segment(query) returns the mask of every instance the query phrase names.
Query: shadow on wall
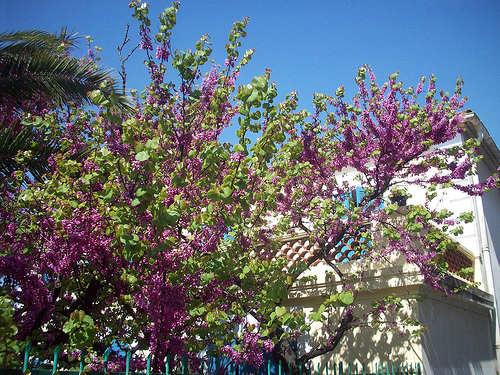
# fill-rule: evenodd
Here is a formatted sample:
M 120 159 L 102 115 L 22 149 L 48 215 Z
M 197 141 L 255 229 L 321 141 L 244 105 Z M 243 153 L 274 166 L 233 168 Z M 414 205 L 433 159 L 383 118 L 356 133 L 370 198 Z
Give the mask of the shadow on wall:
M 457 297 L 433 294 L 429 294 L 429 298 L 419 305 L 419 319 L 428 329 L 422 340 L 423 362 L 427 375 L 496 375 L 494 359 L 494 346 L 492 342 L 490 312 L 487 308 L 478 304 L 469 303 Z
M 360 327 L 355 329 L 346 335 L 334 352 L 320 357 L 314 360 L 314 369 L 316 373 L 319 365 L 320 373 L 325 374 L 327 364 L 328 366 L 328 373 L 333 373 L 333 368 L 334 364 L 343 363 L 344 371 L 350 363 L 352 372 L 357 363 L 358 369 L 361 370 L 364 364 L 366 373 L 375 373 L 377 365 L 379 370 L 382 363 L 385 367 L 388 362 L 390 366 L 399 364 L 415 366 L 416 363 L 421 363 L 422 359 L 419 354 L 420 338 L 406 334 L 402 338 L 396 333 L 389 331 L 382 332 L 376 329 L 367 327 Z M 325 330 L 318 329 L 312 332 L 308 342 L 302 344 L 301 348 L 299 344 L 299 353 L 302 355 L 304 346 L 313 347 L 320 342 L 324 342 L 327 337 Z M 399 313 L 387 318 L 389 320 L 403 317 L 412 312 L 408 307 Z M 366 300 L 366 308 L 369 308 L 371 302 Z

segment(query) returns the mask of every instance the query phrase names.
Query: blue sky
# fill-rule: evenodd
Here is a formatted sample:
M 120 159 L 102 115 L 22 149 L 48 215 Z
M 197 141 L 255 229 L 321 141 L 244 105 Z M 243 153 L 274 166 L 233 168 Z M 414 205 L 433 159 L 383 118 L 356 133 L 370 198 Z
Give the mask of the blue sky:
M 437 77 L 437 89 L 452 92 L 457 78 L 461 75 L 465 81 L 463 93 L 469 97 L 467 108 L 474 110 L 489 130 L 498 145 L 500 145 L 500 126 L 498 113 L 500 109 L 500 1 L 355 1 L 297 1 L 183 0 L 181 4 L 173 37 L 173 47 L 182 50 L 193 48 L 200 35 L 208 33 L 213 44 L 215 61 L 222 64 L 224 60 L 224 47 L 232 23 L 248 16 L 250 20 L 243 48 L 256 50 L 254 57 L 243 73 L 240 83 L 246 83 L 269 67 L 272 71 L 271 79 L 276 82 L 281 99 L 290 91 L 299 91 L 300 106 L 310 110 L 313 92 L 333 93 L 343 83 L 348 94 L 354 94 L 357 67 L 366 63 L 372 66 L 380 82 L 384 82 L 389 74 L 399 71 L 405 86 L 416 85 L 420 77 L 433 74 Z M 53 32 L 65 25 L 83 35 L 92 35 L 95 44 L 103 48 L 101 65 L 110 68 L 120 68 L 116 47 L 122 42 L 126 24 L 130 22 L 132 36 L 137 41 L 138 24 L 131 16 L 127 0 L 18 0 L 12 1 L 0 0 L 0 30 L 5 31 L 37 28 Z M 147 83 L 147 71 L 142 65 L 143 55 L 137 53 L 127 66 L 128 87 L 142 89 Z M 171 5 L 169 1 L 151 0 L 151 20 L 155 21 L 159 12 Z M 85 40 L 81 40 L 76 56 L 85 52 Z

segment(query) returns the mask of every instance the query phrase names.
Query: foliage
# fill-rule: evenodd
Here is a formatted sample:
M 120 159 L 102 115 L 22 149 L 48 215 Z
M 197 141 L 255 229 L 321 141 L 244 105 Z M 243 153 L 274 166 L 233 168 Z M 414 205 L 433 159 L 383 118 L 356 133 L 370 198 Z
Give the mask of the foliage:
M 81 61 L 69 55 L 69 50 L 74 44 L 76 36 L 63 29 L 60 34 L 52 34 L 37 30 L 27 30 L 0 34 L 0 103 L 4 106 L 8 105 L 17 108 L 22 108 L 35 96 L 54 103 L 59 106 L 74 101 L 78 102 L 88 101 L 87 92 L 98 89 L 101 84 L 105 84 L 103 90 L 108 98 L 113 99 L 123 109 L 131 108 L 125 95 L 116 93 L 115 86 L 109 79 L 109 72 L 97 69 L 92 61 Z
M 16 324 L 13 320 L 14 308 L 12 305 L 12 299 L 7 295 L 2 295 L 0 298 L 0 366 L 3 368 L 19 368 L 21 364 L 19 358 L 19 354 L 24 348 L 24 344 L 15 338 L 18 331 Z
M 208 37 L 204 35 L 191 51 L 173 51 L 169 41 L 179 5 L 175 4 L 160 15 L 160 31 L 152 38 L 147 5 L 134 0 L 130 5 L 140 25 L 141 47 L 146 53 L 151 82 L 137 102 L 135 115 L 124 113 L 98 90 L 89 95 L 98 107 L 97 112 L 78 107 L 38 114 L 33 120 L 56 132 L 62 119 L 67 132 L 61 138 L 81 146 L 88 144 L 89 156 L 75 161 L 73 148 L 52 154 L 49 161 L 51 172 L 45 181 L 23 187 L 22 170 L 3 179 L 0 210 L 2 295 L 10 294 L 18 327 L 17 340 L 29 340 L 40 355 L 58 345 L 75 344 L 101 355 L 112 344 L 139 350 L 149 348 L 153 354 L 153 369 L 162 370 L 167 353 L 175 364 L 186 353 L 194 366 L 200 361 L 196 356 L 203 348 L 210 354 L 226 354 L 235 363 L 261 364 L 263 352 L 273 351 L 276 358 L 283 358 L 282 344 L 308 330 L 314 321 L 323 322 L 331 334 L 327 341 L 302 357 L 293 359 L 296 364 L 336 349 L 346 332 L 361 324 L 391 330 L 383 314 L 403 307 L 398 297 L 386 297 L 367 311 L 358 308 L 357 297 L 363 290 L 363 271 L 379 259 L 401 256 L 419 268 L 429 284 L 439 289 L 443 273 L 435 257 L 454 244 L 447 235 L 458 222 L 446 213 L 430 208 L 435 191 L 445 187 L 478 194 L 498 185 L 495 177 L 475 186 L 456 183 L 473 170 L 474 142 L 446 149 L 433 147 L 454 138 L 460 130 L 460 80 L 454 96 L 437 95 L 433 76 L 422 104 L 418 100 L 425 82 L 405 90 L 395 74 L 381 87 L 369 67 L 360 67 L 356 80 L 359 90 L 351 103 L 345 102 L 343 86 L 332 96 L 317 94 L 314 98 L 315 113 L 299 110 L 296 92 L 276 105 L 277 90 L 268 72 L 252 79 L 251 84 L 235 86 L 242 67 L 250 61 L 253 51 L 239 52 L 248 20 L 236 22 L 231 30 L 224 67 L 214 65 L 203 74 L 212 51 Z M 292 286 L 318 258 L 332 266 L 338 285 L 317 310 L 308 317 L 283 305 Z M 322 248 L 314 257 L 287 269 L 284 259 L 273 259 L 284 235 L 305 233 Z M 341 239 L 360 235 L 368 240 L 357 251 L 363 255 L 361 273 L 344 274 L 329 256 Z M 427 202 L 401 211 L 389 196 L 411 195 L 401 183 L 427 190 Z M 236 121 L 238 144 L 220 144 L 219 135 Z M 364 186 L 364 197 L 356 200 L 352 197 L 357 185 Z M 164 77 L 171 68 L 179 78 L 175 85 Z M 260 136 L 252 143 L 250 133 Z
M 75 34 L 68 34 L 64 28 L 60 34 L 51 34 L 37 30 L 30 30 L 0 34 L 0 121 L 2 128 L 0 135 L 1 152 L 0 157 L 0 174 L 7 176 L 19 169 L 25 169 L 36 181 L 41 181 L 44 174 L 49 171 L 47 161 L 51 155 L 67 149 L 61 142 L 61 132 L 65 131 L 61 125 L 56 129 L 52 126 L 46 127 L 39 118 L 33 122 L 29 115 L 41 115 L 64 105 L 77 106 L 86 102 L 90 103 L 91 99 L 87 96 L 88 92 L 99 89 L 105 99 L 115 102 L 122 111 L 129 112 L 133 110 L 126 95 L 115 92 L 115 85 L 110 76 L 110 72 L 97 67 L 92 59 L 86 58 L 79 60 L 69 55 L 70 48 L 75 44 Z M 83 157 L 86 153 L 81 150 L 73 154 L 75 159 Z M 24 119 L 26 113 L 28 118 Z

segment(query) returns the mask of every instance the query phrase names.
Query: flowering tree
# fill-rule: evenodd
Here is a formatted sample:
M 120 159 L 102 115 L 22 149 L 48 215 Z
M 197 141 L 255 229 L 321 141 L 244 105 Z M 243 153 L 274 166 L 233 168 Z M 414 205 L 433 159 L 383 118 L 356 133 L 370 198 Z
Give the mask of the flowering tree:
M 369 67 L 360 67 L 356 80 L 359 90 L 351 104 L 345 101 L 342 86 L 333 97 L 318 94 L 314 98 L 315 113 L 299 110 L 295 92 L 276 105 L 276 88 L 268 72 L 237 88 L 236 84 L 241 68 L 250 61 L 253 51 L 238 53 L 248 20 L 236 22 L 231 30 L 224 67 L 214 65 L 202 74 L 212 52 L 208 37 L 202 37 L 193 50 L 174 51 L 169 43 L 179 4 L 175 4 L 160 15 L 159 33 L 152 37 L 147 5 L 134 0 L 130 5 L 140 25 L 141 48 L 146 53 L 151 82 L 137 101 L 135 115 L 124 113 L 98 90 L 89 94 L 99 110 L 72 108 L 25 118 L 24 125 L 49 128 L 64 123 L 62 141 L 71 146 L 50 156 L 51 170 L 42 182 L 23 186 L 23 169 L 3 179 L 0 210 L 2 256 L 0 260 L 1 294 L 13 302 L 14 340 L 29 342 L 41 353 L 61 345 L 94 351 L 98 357 L 112 344 L 152 351 L 154 370 L 163 370 L 167 354 L 173 363 L 186 354 L 195 367 L 199 362 L 197 355 L 202 349 L 213 355 L 224 354 L 235 363 L 262 364 L 262 352 L 272 352 L 276 359 L 291 360 L 295 366 L 335 349 L 349 330 L 399 303 L 386 298 L 371 311 L 357 312 L 356 298 L 363 288 L 352 289 L 350 279 L 361 275 L 343 275 L 328 254 L 346 236 L 364 235 L 366 244 L 358 249 L 365 262 L 397 252 L 419 268 L 431 285 L 438 287 L 443 273 L 437 256 L 455 244 L 445 235 L 454 224 L 449 212 L 431 210 L 429 203 L 409 207 L 404 219 L 396 223 L 389 220 L 398 203 L 381 205 L 391 195 L 408 194 L 398 186 L 402 181 L 428 189 L 428 201 L 439 187 L 457 188 L 476 195 L 497 184 L 495 177 L 475 186 L 455 184 L 474 168 L 474 142 L 443 150 L 432 147 L 452 139 L 460 130 L 460 80 L 454 96 L 437 95 L 432 76 L 424 102 L 417 101 L 424 84 L 405 90 L 394 74 L 380 87 Z M 301 276 L 318 258 L 327 262 L 343 283 L 339 291 L 329 296 L 319 310 L 307 317 L 283 307 L 288 291 Z M 314 258 L 286 269 L 284 259 L 273 259 L 283 234 L 305 232 L 321 249 Z M 287 354 L 286 341 L 308 330 L 311 321 L 322 321 L 331 327 L 328 340 L 300 358 Z M 364 198 L 355 202 L 350 194 L 357 184 L 338 177 L 349 167 L 364 188 Z M 220 144 L 219 135 L 237 121 L 237 144 Z M 71 156 L 85 146 L 89 156 L 78 162 Z M 326 311 L 342 311 L 339 322 L 328 321 Z M 166 81 L 169 63 L 177 76 L 176 84 Z M 249 133 L 260 135 L 253 143 Z

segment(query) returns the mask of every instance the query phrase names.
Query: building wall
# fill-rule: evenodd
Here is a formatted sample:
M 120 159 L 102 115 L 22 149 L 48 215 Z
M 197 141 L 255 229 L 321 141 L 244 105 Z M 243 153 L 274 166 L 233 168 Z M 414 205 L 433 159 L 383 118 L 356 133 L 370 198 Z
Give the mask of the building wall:
M 313 360 L 313 367 L 316 372 L 320 365 L 320 373 L 325 374 L 327 364 L 332 374 L 333 365 L 342 361 L 344 365 L 351 364 L 351 370 L 357 364 L 359 370 L 363 364 L 366 371 L 375 372 L 376 366 L 382 363 L 422 363 L 422 355 L 419 337 L 410 338 L 408 334 L 401 336 L 397 333 L 385 330 L 383 332 L 369 327 L 356 328 L 345 336 L 336 350 L 328 355 L 319 357 Z M 422 278 L 415 266 L 408 265 L 401 257 L 400 259 L 391 259 L 391 263 L 383 261 L 375 262 L 365 273 L 363 281 L 365 289 L 361 294 L 357 296 L 355 314 L 371 311 L 372 307 L 372 302 L 388 295 L 393 294 L 404 299 L 417 294 L 422 283 Z M 316 281 L 299 284 L 290 292 L 290 298 L 286 304 L 292 308 L 302 310 L 307 314 L 318 308 L 325 296 L 333 292 L 339 284 L 338 278 L 332 277 L 328 265 L 320 264 L 311 269 L 308 273 L 317 275 Z M 301 339 L 298 343 L 298 352 L 299 356 L 314 347 L 318 344 L 327 340 L 328 334 L 322 323 L 315 322 L 309 335 Z M 412 299 L 402 302 L 406 305 L 402 310 L 386 317 L 386 321 L 399 320 L 407 316 L 417 318 L 417 302 Z M 338 264 L 343 272 L 353 271 L 362 264 L 357 261 Z M 331 317 L 333 323 L 341 320 L 342 309 L 338 309 Z
M 493 189 L 482 197 L 478 197 L 478 219 L 481 214 L 485 215 L 482 223 L 485 229 L 480 233 L 480 239 L 482 255 L 482 261 L 485 273 L 484 278 L 484 283 L 489 293 L 494 294 L 495 302 L 495 317 L 492 318 L 492 329 L 495 339 L 496 352 L 497 360 L 500 361 L 500 327 L 498 326 L 500 321 L 500 311 L 499 307 L 500 295 L 500 189 Z M 479 181 L 483 181 L 493 173 L 491 169 L 486 166 L 484 162 L 478 166 L 478 175 Z M 500 369 L 498 362 L 496 366 Z
M 455 375 L 496 374 L 493 345 L 491 331 L 490 309 L 477 303 L 464 302 L 463 298 L 448 296 L 430 292 L 427 299 L 419 304 L 418 309 L 419 320 L 427 328 L 427 332 L 423 335 L 421 345 L 424 374 L 429 375 Z
M 380 364 L 395 363 L 411 364 L 422 363 L 422 354 L 420 342 L 420 338 L 406 335 L 401 337 L 397 334 L 390 331 L 382 332 L 368 327 L 356 328 L 344 336 L 338 347 L 331 353 L 315 358 L 312 362 L 315 375 L 319 365 L 319 374 L 326 374 L 326 367 L 328 366 L 328 373 L 332 375 L 334 365 L 343 362 L 344 372 L 349 364 L 353 370 L 357 364 L 359 371 L 364 367 L 367 372 L 374 373 Z M 321 324 L 316 322 L 312 326 L 310 334 L 300 339 L 297 346 L 299 356 L 322 342 L 326 342 L 328 334 Z M 319 307 L 322 300 L 318 298 L 301 300 L 300 309 L 308 312 Z M 356 303 L 358 309 L 370 310 L 371 302 L 379 297 L 364 294 Z M 413 306 L 408 306 L 389 319 L 411 316 L 416 317 L 417 309 Z M 401 289 L 380 290 L 380 294 L 399 292 L 403 297 L 408 291 Z M 338 321 L 342 318 L 338 314 L 333 316 L 333 321 Z
M 422 336 L 399 335 L 390 331 L 379 331 L 366 327 L 356 328 L 345 336 L 333 353 L 313 359 L 313 367 L 316 373 L 319 365 L 320 373 L 325 374 L 327 365 L 331 374 L 335 363 L 351 364 L 351 370 L 357 364 L 359 370 L 363 364 L 366 371 L 374 372 L 381 363 L 421 363 L 426 374 L 495 374 L 494 349 L 490 315 L 493 311 L 493 297 L 480 289 L 463 292 L 456 296 L 447 296 L 433 291 L 425 285 L 417 270 L 400 259 L 394 261 L 395 266 L 389 267 L 382 262 L 376 263 L 367 271 L 364 279 L 366 290 L 357 297 L 355 313 L 370 311 L 372 302 L 391 294 L 404 298 L 419 294 L 428 296 L 424 301 L 419 302 L 409 299 L 402 310 L 386 317 L 387 321 L 400 319 L 407 316 L 419 320 L 427 330 Z M 333 291 L 338 285 L 338 280 L 332 279 L 325 264 L 320 264 L 309 271 L 317 275 L 317 279 L 297 286 L 291 291 L 287 306 L 301 310 L 307 314 L 318 308 L 324 297 Z M 299 356 L 327 339 L 328 333 L 321 323 L 315 322 L 310 333 L 298 342 L 298 352 Z M 361 262 L 354 261 L 338 265 L 346 273 L 348 268 L 356 268 Z M 332 317 L 333 322 L 340 322 L 342 310 L 338 309 Z M 407 334 L 412 328 L 408 327 Z
M 414 275 L 410 279 L 402 280 L 389 276 L 395 273 L 382 265 L 372 265 L 369 276 L 373 292 L 364 292 L 357 301 L 368 310 L 372 302 L 381 296 L 394 293 L 403 296 L 413 293 L 427 294 L 428 298 L 417 305 L 409 305 L 401 313 L 418 319 L 428 330 L 421 336 L 410 339 L 390 333 L 357 328 L 348 334 L 336 350 L 327 356 L 314 360 L 314 370 L 319 363 L 321 373 L 325 373 L 326 363 L 332 369 L 333 363 L 366 364 L 366 371 L 375 371 L 375 364 L 386 361 L 423 363 L 424 373 L 430 375 L 447 374 L 498 374 L 495 368 L 500 368 L 495 358 L 495 341 L 498 348 L 497 356 L 500 360 L 500 330 L 496 322 L 500 321 L 500 308 L 493 309 L 495 300 L 500 302 L 500 190 L 495 189 L 481 197 L 473 197 L 458 191 L 448 189 L 432 202 L 436 208 L 444 208 L 457 213 L 472 211 L 476 217 L 473 223 L 465 224 L 463 234 L 454 238 L 475 257 L 475 281 L 480 283 L 478 289 L 463 293 L 459 296 L 446 296 L 430 291 L 414 273 L 402 264 L 398 274 Z M 318 307 L 322 298 L 330 287 L 326 269 L 316 268 L 310 271 L 318 276 L 317 282 L 299 286 L 292 291 L 288 306 L 295 306 L 307 312 Z M 314 323 L 312 333 L 299 343 L 299 351 L 304 352 L 325 338 L 326 332 L 319 323 Z M 478 166 L 478 176 L 468 177 L 466 183 L 483 181 L 495 171 L 482 162 Z M 425 191 L 412 188 L 409 204 L 419 204 L 425 201 Z M 461 142 L 460 136 L 443 147 Z M 356 267 L 354 261 L 340 267 Z M 485 251 L 490 253 L 491 265 L 485 256 Z M 348 172 L 344 178 L 350 179 L 353 174 Z M 495 293 L 494 297 L 484 292 Z

